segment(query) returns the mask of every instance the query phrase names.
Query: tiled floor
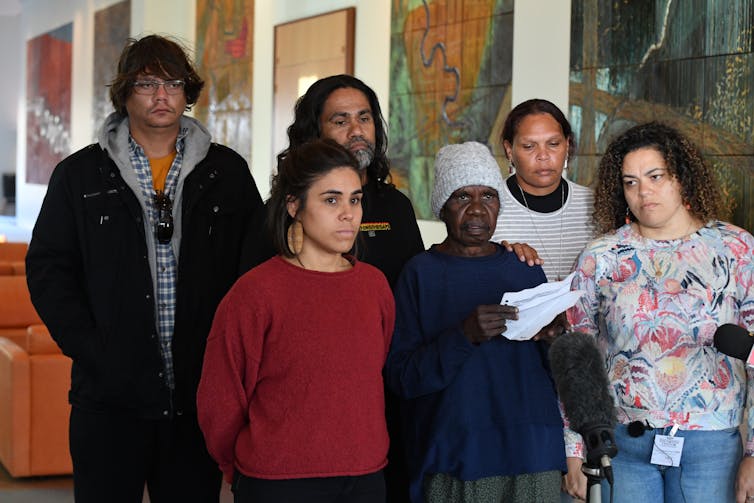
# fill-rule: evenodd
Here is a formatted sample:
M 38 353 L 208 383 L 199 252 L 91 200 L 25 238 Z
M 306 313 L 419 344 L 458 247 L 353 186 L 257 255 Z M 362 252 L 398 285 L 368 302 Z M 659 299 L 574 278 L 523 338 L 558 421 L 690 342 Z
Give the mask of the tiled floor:
M 72 477 L 68 476 L 50 477 L 36 477 L 13 479 L 0 464 L 0 502 L 5 503 L 74 503 Z M 227 484 L 223 484 L 220 501 L 222 503 L 230 503 L 234 500 Z M 143 503 L 149 503 L 149 497 L 145 494 Z

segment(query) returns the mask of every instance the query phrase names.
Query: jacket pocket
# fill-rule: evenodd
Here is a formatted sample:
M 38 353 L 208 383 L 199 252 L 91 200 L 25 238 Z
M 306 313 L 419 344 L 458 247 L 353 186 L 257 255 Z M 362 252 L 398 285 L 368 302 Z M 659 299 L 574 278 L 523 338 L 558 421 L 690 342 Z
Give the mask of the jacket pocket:
M 86 225 L 90 232 L 94 234 L 106 233 L 110 232 L 112 228 L 130 218 L 129 213 L 117 189 L 113 188 L 100 191 L 89 192 L 82 195 L 83 201 L 84 214 L 86 221 Z

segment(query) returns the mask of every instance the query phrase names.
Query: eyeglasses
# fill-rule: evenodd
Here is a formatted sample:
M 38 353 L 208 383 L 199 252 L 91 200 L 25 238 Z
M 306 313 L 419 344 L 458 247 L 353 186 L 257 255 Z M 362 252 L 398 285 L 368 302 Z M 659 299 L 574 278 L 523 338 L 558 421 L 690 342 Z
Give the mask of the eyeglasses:
M 134 92 L 143 95 L 152 95 L 156 93 L 160 86 L 162 86 L 167 94 L 172 95 L 179 94 L 184 89 L 185 83 L 183 80 L 171 80 L 163 82 L 152 80 L 143 80 L 139 81 L 134 81 L 133 84 Z
M 154 198 L 154 202 L 158 213 L 158 219 L 154 226 L 155 236 L 159 243 L 164 244 L 169 243 L 172 237 L 174 228 L 172 212 L 172 202 L 168 195 L 161 191 L 156 191 Z

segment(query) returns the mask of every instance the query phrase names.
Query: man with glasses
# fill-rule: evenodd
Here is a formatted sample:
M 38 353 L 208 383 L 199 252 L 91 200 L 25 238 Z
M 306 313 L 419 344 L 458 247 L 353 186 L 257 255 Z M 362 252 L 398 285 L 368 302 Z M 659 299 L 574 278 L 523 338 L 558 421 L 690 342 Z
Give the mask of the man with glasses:
M 54 170 L 32 237 L 27 258 L 27 277 L 34 305 L 62 351 L 73 359 L 71 391 L 70 445 L 73 462 L 76 502 L 142 502 L 145 483 L 152 502 L 218 502 L 222 475 L 206 450 L 196 419 L 195 398 L 207 335 L 218 303 L 242 271 L 241 252 L 251 237 L 245 229 L 262 202 L 245 160 L 228 148 L 212 143 L 208 131 L 197 121 L 182 114 L 197 102 L 203 83 L 182 47 L 168 38 L 153 35 L 128 42 L 120 57 L 117 74 L 109 91 L 115 111 L 105 122 L 97 142 L 65 158 Z

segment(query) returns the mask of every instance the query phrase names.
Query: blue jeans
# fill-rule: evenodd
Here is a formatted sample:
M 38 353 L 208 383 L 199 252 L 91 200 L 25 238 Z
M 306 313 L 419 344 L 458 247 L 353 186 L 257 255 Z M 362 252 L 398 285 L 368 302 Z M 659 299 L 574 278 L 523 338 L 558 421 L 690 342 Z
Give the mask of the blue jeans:
M 612 462 L 614 469 L 614 503 L 634 502 L 655 503 L 684 503 L 735 502 L 735 482 L 739 464 L 742 458 L 742 442 L 738 428 L 715 431 L 678 431 L 676 435 L 685 439 L 679 468 L 654 465 L 649 462 L 653 448 L 655 435 L 669 433 L 670 428 L 648 430 L 641 436 L 636 438 L 628 436 L 626 425 L 617 425 L 615 431 L 616 442 L 619 452 Z M 609 485 L 602 481 L 602 503 L 609 503 Z

